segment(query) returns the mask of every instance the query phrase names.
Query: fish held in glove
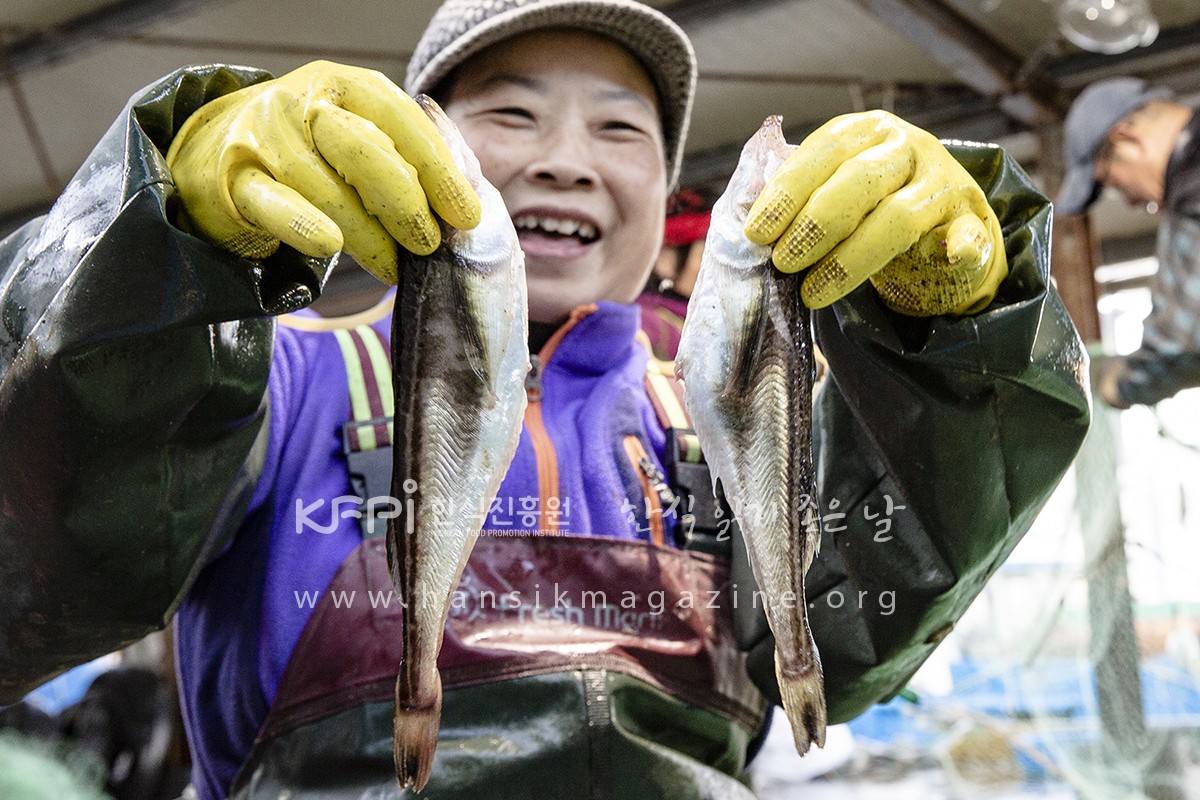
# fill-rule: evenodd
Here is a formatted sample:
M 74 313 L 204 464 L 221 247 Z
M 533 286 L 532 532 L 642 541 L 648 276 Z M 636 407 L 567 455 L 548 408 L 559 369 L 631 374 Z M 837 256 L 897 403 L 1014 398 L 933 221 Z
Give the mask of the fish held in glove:
M 420 101 L 445 138 L 457 164 L 478 194 L 482 207 L 481 223 L 471 231 L 445 227 L 442 245 L 430 256 L 418 257 L 401 250 L 392 334 L 395 411 L 393 497 L 412 498 L 412 515 L 389 519 L 386 544 L 390 576 L 403 607 L 403 655 L 395 690 L 394 753 L 398 784 L 423 788 L 430 776 L 440 723 L 442 692 L 437 660 L 452 596 L 479 533 L 484 515 L 515 453 L 526 403 L 524 380 L 529 368 L 527 298 L 523 255 L 512 223 L 499 192 L 483 178 L 479 164 L 452 122 L 431 99 L 420 97 Z
M 727 189 L 715 205 L 697 282 L 689 306 L 676 362 L 684 387 L 685 402 L 715 480 L 720 480 L 746 543 L 750 564 L 761 589 L 767 618 L 776 641 L 774 666 L 798 753 L 825 742 L 826 710 L 820 663 L 807 620 L 803 577 L 819 545 L 820 527 L 812 454 L 811 417 L 814 365 L 810 313 L 801 300 L 802 275 L 781 273 L 771 265 L 771 247 L 752 243 L 743 234 L 747 213 L 769 178 L 790 153 L 778 117 L 769 118 L 747 144 Z

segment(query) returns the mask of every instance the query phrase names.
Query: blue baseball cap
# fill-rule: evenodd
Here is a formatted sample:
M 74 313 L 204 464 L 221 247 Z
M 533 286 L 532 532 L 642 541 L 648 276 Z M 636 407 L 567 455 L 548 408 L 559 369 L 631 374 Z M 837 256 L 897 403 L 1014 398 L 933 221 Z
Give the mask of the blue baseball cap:
M 1129 114 L 1153 100 L 1173 100 L 1174 94 L 1168 88 L 1151 86 L 1141 79 L 1129 77 L 1120 77 L 1096 82 L 1088 86 L 1074 101 L 1064 123 L 1064 158 L 1066 166 L 1065 176 L 1054 204 L 1060 212 L 1070 214 L 1082 213 L 1097 199 L 1101 188 L 1094 179 L 1096 153 L 1107 138 L 1113 126 Z

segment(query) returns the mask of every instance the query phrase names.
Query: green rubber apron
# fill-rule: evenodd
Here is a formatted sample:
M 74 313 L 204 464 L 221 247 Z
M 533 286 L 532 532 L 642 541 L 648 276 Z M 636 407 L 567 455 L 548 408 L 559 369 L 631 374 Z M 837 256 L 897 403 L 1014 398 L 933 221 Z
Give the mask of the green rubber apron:
M 753 798 L 742 778 L 748 744 L 763 724 L 767 702 L 746 677 L 745 656 L 734 641 L 728 561 L 718 556 L 653 544 L 590 536 L 481 535 L 453 598 L 439 662 L 444 691 L 442 724 L 430 782 L 420 794 L 396 786 L 392 753 L 393 692 L 400 659 L 401 606 L 392 593 L 382 532 L 364 524 L 364 540 L 343 562 L 300 635 L 258 739 L 231 788 L 233 798 L 503 798 L 572 799 Z M 389 436 L 376 403 L 360 403 L 345 437 L 353 474 L 367 458 L 390 464 Z M 369 359 L 348 360 L 369 366 L 350 380 L 377 398 Z M 349 435 L 370 428 L 371 436 Z

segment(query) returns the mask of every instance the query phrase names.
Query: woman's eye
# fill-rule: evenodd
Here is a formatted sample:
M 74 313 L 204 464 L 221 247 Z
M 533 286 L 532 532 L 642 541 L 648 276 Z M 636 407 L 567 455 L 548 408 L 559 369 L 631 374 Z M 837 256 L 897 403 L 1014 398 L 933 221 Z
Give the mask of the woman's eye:
M 600 125 L 600 130 L 614 141 L 621 142 L 633 142 L 653 138 L 644 125 L 624 120 L 610 120 Z
M 533 119 L 533 114 L 526 109 L 519 107 L 501 107 L 493 109 L 493 113 L 501 116 L 531 120 Z

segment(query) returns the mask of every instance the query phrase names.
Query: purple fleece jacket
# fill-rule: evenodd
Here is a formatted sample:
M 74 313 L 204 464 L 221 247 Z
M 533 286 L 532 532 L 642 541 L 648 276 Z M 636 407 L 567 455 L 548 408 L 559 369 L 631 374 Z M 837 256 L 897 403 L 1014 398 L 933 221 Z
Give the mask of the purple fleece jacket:
M 342 424 L 350 417 L 348 383 L 341 353 L 333 332 L 305 332 L 280 325 L 269 380 L 270 427 L 267 459 L 249 511 L 231 546 L 204 570 L 177 615 L 178 668 L 185 723 L 194 759 L 193 780 L 202 800 L 224 798 L 266 715 L 292 651 L 321 594 L 346 556 L 362 541 L 357 519 L 331 512 L 332 498 L 353 494 L 341 445 Z M 563 532 L 647 539 L 642 487 L 623 446 L 627 435 L 636 435 L 661 470 L 665 436 L 643 387 L 648 353 L 635 338 L 640 324 L 638 307 L 599 302 L 597 309 L 570 329 L 544 367 L 542 413 L 557 455 Z M 519 515 L 521 498 L 539 497 L 535 455 L 528 430 L 523 430 L 515 457 L 498 493 L 503 513 L 492 513 L 485 528 L 536 529 L 536 519 Z M 337 526 L 328 534 L 297 523 L 298 517 Z M 391 331 L 391 314 L 373 324 L 386 337 Z M 674 520 L 664 516 L 669 532 Z

